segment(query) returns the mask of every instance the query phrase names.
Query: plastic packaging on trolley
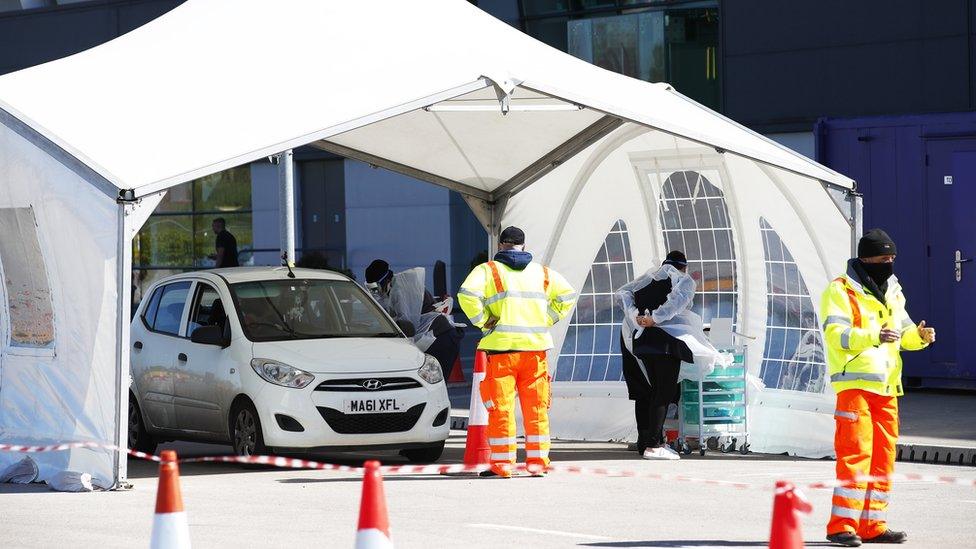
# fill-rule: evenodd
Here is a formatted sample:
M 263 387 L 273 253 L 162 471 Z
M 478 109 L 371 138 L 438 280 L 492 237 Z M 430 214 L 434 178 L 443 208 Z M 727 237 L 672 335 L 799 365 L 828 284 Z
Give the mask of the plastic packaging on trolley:
M 750 382 L 746 367 L 748 346 L 742 346 L 722 351 L 733 359 L 716 366 L 712 372 L 696 380 L 682 380 L 680 384 L 681 393 L 678 417 L 678 438 L 675 442 L 675 449 L 685 454 L 692 452 L 689 438 L 696 441 L 701 455 L 705 455 L 707 448 L 718 449 L 725 453 L 737 450 L 744 454 L 749 453 L 748 408 Z

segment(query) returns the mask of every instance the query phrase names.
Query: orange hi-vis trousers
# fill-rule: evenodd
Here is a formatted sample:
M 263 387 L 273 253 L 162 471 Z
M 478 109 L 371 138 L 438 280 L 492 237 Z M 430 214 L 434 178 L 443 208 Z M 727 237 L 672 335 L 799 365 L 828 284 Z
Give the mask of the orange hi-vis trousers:
M 835 416 L 836 423 L 835 442 L 837 480 L 852 480 L 859 475 L 886 476 L 893 473 L 896 455 L 896 443 L 899 429 L 897 397 L 881 395 L 858 389 L 849 389 L 838 392 Z M 854 532 L 865 540 L 883 534 L 887 529 L 886 517 L 890 490 L 890 481 L 872 483 L 858 483 L 851 486 L 835 488 L 833 493 L 831 517 L 827 529 L 828 535 L 845 531 Z
M 479 390 L 488 414 L 487 432 L 491 451 L 490 459 L 492 471 L 502 476 L 511 476 L 513 467 L 516 462 L 516 431 L 514 402 L 517 392 L 521 407 L 525 430 L 526 463 L 529 468 L 536 467 L 545 470 L 550 462 L 548 455 L 550 446 L 548 410 L 551 400 L 546 351 L 515 351 L 488 354 L 486 377 L 480 384 Z

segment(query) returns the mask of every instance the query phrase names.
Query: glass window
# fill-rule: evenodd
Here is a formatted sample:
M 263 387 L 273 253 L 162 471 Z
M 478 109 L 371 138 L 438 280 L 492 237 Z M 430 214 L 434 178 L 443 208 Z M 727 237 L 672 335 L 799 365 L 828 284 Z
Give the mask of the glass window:
M 253 244 L 250 165 L 244 165 L 211 175 L 170 189 L 133 241 L 134 282 L 141 288 L 147 287 L 154 280 L 171 272 L 181 272 L 214 266 L 215 240 L 211 225 L 214 218 L 221 217 L 226 220 L 228 230 L 236 239 L 241 265 L 247 264 Z
M 825 390 L 826 367 L 821 333 L 813 303 L 793 257 L 776 232 L 765 218 L 760 218 L 760 224 L 764 245 L 767 279 L 767 323 L 765 352 L 760 375 L 767 387 L 790 390 L 820 393 Z
M 357 284 L 347 281 L 304 279 L 290 280 L 275 280 L 239 283 L 231 286 L 245 333 L 251 341 L 276 341 L 296 339 L 315 339 L 345 337 L 403 337 L 398 329 Z
M 718 109 L 720 105 L 718 58 L 719 29 L 717 0 L 705 0 L 681 6 L 646 6 L 646 0 L 524 0 L 521 4 L 525 29 L 528 34 L 556 48 L 604 68 L 636 78 L 656 82 L 669 82 L 682 93 L 711 108 Z M 645 4 L 638 8 L 630 8 L 636 4 Z
M 526 32 L 534 38 L 562 51 L 567 51 L 568 44 L 567 35 L 567 22 L 570 20 L 566 17 L 557 17 L 533 20 L 529 20 L 525 22 Z
M 162 288 L 156 315 L 152 327 L 154 331 L 174 335 L 178 335 L 190 286 L 190 281 L 169 284 Z
M 620 322 L 622 318 L 613 300 L 614 291 L 634 278 L 627 227 L 623 221 L 617 221 L 611 229 L 594 260 L 573 314 L 556 366 L 553 378 L 557 381 L 583 381 L 598 382 L 622 380 L 622 368 L 619 353 Z
M 143 312 L 142 318 L 145 324 L 149 329 L 153 329 L 159 305 L 161 294 L 162 296 L 162 288 L 157 288 L 153 293 L 150 301 Z
M 697 290 L 692 309 L 707 322 L 716 317 L 731 318 L 735 324 L 737 307 L 736 259 L 731 225 L 723 192 L 698 172 L 684 171 L 671 174 L 663 184 L 660 196 L 660 215 L 666 250 L 682 250 L 689 260 L 688 271 L 697 283 Z M 668 212 L 679 212 L 678 216 L 668 214 Z
M 14 347 L 39 348 L 53 348 L 55 339 L 52 300 L 45 265 L 38 238 L 36 222 L 32 208 L 0 208 L 0 269 L 4 278 L 10 326 L 10 345 Z
M 665 35 L 665 16 L 663 11 L 571 20 L 568 24 L 568 53 L 606 69 L 646 81 L 660 82 L 666 80 L 664 39 Z
M 197 294 L 188 324 L 186 334 L 191 335 L 196 328 L 207 326 L 218 326 L 223 327 L 226 323 L 226 314 L 224 306 L 217 290 L 208 284 L 200 283 L 198 285 Z
M 563 13 L 569 10 L 569 0 L 521 0 L 522 7 L 524 15 L 544 15 L 556 13 Z

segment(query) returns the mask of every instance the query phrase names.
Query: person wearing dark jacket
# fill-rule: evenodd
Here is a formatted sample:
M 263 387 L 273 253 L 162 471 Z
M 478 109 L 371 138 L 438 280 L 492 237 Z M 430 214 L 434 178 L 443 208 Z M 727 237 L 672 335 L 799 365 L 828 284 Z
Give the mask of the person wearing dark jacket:
M 666 446 L 663 431 L 668 405 L 678 399 L 678 379 L 681 361 L 693 362 L 694 358 L 687 344 L 656 326 L 669 320 L 689 307 L 694 297 L 695 282 L 687 273 L 687 259 L 681 251 L 671 251 L 661 267 L 652 270 L 616 291 L 616 299 L 624 314 L 621 335 L 621 347 L 623 371 L 630 399 L 635 401 L 635 415 L 638 431 L 637 451 L 646 459 L 679 459 L 677 452 Z

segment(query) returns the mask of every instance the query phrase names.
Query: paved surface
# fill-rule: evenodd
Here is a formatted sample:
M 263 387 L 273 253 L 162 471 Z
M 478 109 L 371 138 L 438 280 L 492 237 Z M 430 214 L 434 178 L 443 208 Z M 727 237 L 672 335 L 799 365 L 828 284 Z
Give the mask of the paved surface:
M 927 391 L 923 392 L 909 392 L 899 399 L 901 423 L 901 442 L 908 444 L 917 444 L 976 447 L 976 392 L 950 391 Z
M 773 494 L 765 490 L 782 477 L 800 483 L 832 478 L 833 463 L 766 456 L 711 455 L 672 462 L 644 462 L 615 444 L 557 443 L 553 458 L 561 462 L 755 483 L 758 489 L 746 490 L 673 481 L 553 474 L 546 478 L 487 479 L 435 476 L 389 476 L 384 483 L 397 547 L 645 547 L 766 547 Z M 362 481 L 354 475 L 320 471 L 248 469 L 222 464 L 189 464 L 182 466 L 182 487 L 194 547 L 275 547 L 296 546 L 353 547 Z M 42 486 L 0 486 L 0 547 L 146 547 L 150 536 L 156 480 L 155 464 L 130 460 L 130 475 L 136 487 L 128 492 L 80 494 L 52 493 Z M 976 488 L 903 482 L 896 487 L 891 510 L 892 526 L 909 530 L 914 547 L 972 547 L 976 528 L 971 518 L 976 509 Z M 816 512 L 802 519 L 807 546 L 821 546 L 830 500 L 829 491 L 809 493 Z M 908 463 L 898 466 L 901 472 L 975 476 L 969 467 Z M 196 455 L 227 451 L 225 447 L 179 444 L 181 455 Z M 455 431 L 445 461 L 454 463 L 461 458 L 462 433 Z M 323 456 L 353 464 L 367 456 Z M 389 453 L 382 458 L 390 464 L 402 461 Z

